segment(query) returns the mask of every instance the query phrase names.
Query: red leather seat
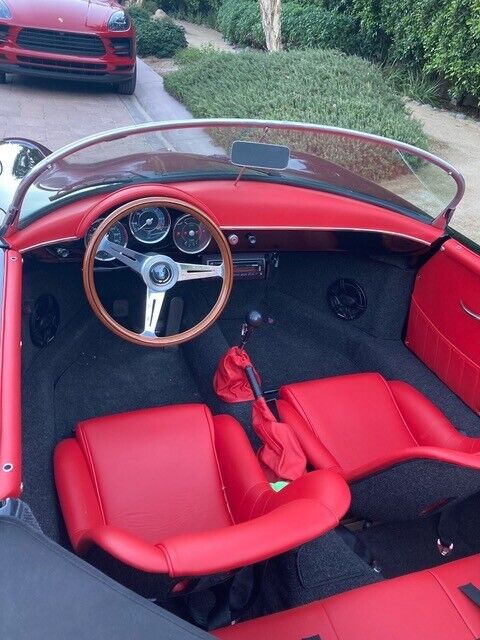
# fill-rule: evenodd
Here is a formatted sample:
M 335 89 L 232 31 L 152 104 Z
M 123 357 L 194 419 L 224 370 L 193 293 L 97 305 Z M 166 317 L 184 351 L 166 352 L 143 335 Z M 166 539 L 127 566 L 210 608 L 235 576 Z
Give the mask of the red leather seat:
M 82 555 L 94 544 L 121 562 L 146 572 L 167 574 L 171 576 L 192 576 L 227 571 L 263 560 L 293 548 L 335 527 L 348 508 L 350 497 L 348 486 L 338 473 L 323 471 L 303 477 L 278 493 L 272 490 L 239 423 L 229 416 L 212 416 L 208 408 L 200 403 L 150 409 L 88 420 L 77 425 L 76 437 L 65 440 L 56 447 L 54 458 L 55 478 L 61 506 L 73 548 Z
M 255 640 L 259 639 L 292 640 L 311 639 L 332 640 L 474 640 L 480 637 L 480 608 L 467 598 L 457 587 L 470 583 L 480 585 L 480 554 L 428 570 L 377 583 L 347 592 L 301 607 L 211 632 L 222 640 Z
M 480 438 L 472 438 L 462 435 L 428 399 L 410 385 L 400 381 L 387 381 L 378 373 L 364 373 L 303 382 L 282 387 L 277 405 L 281 419 L 292 427 L 310 465 L 316 469 L 327 469 L 339 472 L 350 483 L 352 494 L 352 512 L 363 517 L 382 520 L 415 518 L 455 499 L 468 496 L 480 490 Z

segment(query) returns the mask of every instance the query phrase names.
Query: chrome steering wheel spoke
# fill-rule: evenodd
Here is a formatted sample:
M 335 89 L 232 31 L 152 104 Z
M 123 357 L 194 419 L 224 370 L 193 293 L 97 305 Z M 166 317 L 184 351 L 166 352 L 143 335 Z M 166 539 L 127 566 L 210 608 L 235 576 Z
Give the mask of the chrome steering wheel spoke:
M 156 331 L 157 324 L 163 307 L 165 297 L 165 291 L 157 291 L 147 288 L 145 311 L 144 329 L 140 336 L 157 338 Z
M 104 251 L 136 272 L 142 275 L 142 268 L 148 258 L 148 256 L 124 246 L 109 241 L 106 236 L 101 242 L 98 248 L 98 250 Z
M 176 263 L 179 271 L 178 281 L 184 281 L 219 277 L 217 278 L 222 278 L 224 272 L 223 263 L 219 265 L 192 264 L 184 263 Z

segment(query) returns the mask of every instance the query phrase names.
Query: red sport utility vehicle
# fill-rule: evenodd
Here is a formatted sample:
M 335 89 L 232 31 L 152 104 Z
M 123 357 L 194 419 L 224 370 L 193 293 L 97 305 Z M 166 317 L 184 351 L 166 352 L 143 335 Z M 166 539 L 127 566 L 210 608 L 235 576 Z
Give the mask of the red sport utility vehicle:
M 136 51 L 134 27 L 128 14 L 116 0 L 43 0 L 34 4 L 29 0 L 0 0 L 0 82 L 5 82 L 7 72 L 11 73 L 115 84 L 119 93 L 133 94 L 136 83 Z

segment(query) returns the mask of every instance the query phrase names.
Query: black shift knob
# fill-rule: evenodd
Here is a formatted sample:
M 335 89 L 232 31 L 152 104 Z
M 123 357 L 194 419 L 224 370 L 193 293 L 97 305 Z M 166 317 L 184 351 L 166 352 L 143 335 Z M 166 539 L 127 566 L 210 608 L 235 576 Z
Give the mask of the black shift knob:
M 263 321 L 263 317 L 261 313 L 255 310 L 251 310 L 246 314 L 245 321 L 247 325 L 251 328 L 257 328 L 262 325 Z

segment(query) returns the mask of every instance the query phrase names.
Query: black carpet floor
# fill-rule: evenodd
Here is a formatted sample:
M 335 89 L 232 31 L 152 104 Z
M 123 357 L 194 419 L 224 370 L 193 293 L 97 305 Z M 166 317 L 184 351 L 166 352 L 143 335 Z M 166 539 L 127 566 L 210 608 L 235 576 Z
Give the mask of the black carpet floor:
M 403 312 L 389 306 L 381 318 L 374 314 L 362 324 L 342 322 L 320 305 L 313 306 L 309 300 L 320 300 L 319 292 L 282 290 L 281 286 L 267 290 L 261 283 L 235 287 L 235 294 L 220 321 L 201 337 L 179 349 L 161 350 L 135 347 L 108 332 L 85 307 L 72 309 L 54 342 L 41 352 L 30 352 L 23 376 L 25 477 L 24 497 L 47 535 L 67 544 L 53 482 L 52 455 L 55 444 L 70 434 L 78 421 L 89 417 L 172 403 L 204 401 L 217 413 L 229 412 L 242 422 L 254 446 L 259 445 L 250 427 L 250 404 L 228 405 L 220 402 L 213 392 L 212 379 L 219 360 L 229 346 L 238 343 L 241 324 L 246 310 L 256 307 L 274 319 L 274 324 L 262 327 L 251 340 L 248 350 L 262 377 L 265 389 L 275 389 L 285 383 L 320 377 L 366 371 L 378 371 L 387 377 L 408 381 L 427 395 L 459 429 L 470 435 L 480 435 L 480 419 L 469 409 L 404 346 L 397 316 Z M 436 533 L 433 519 L 396 525 L 379 525 L 363 531 L 361 535 L 379 562 L 386 578 L 443 562 L 435 547 Z M 462 533 L 452 558 L 480 551 L 479 499 L 472 499 L 462 518 Z M 208 295 L 199 295 L 189 304 L 209 306 Z M 378 279 L 388 281 L 381 266 Z M 335 578 L 328 588 L 335 592 Z
M 139 347 L 124 341 L 105 329 L 91 314 L 89 310 L 84 309 L 70 323 L 47 349 L 39 354 L 24 374 L 24 499 L 31 507 L 45 533 L 56 540 L 66 541 L 58 508 L 52 473 L 52 456 L 55 445 L 61 440 L 70 436 L 79 421 L 87 418 L 165 404 L 203 401 L 180 349 L 152 349 Z

